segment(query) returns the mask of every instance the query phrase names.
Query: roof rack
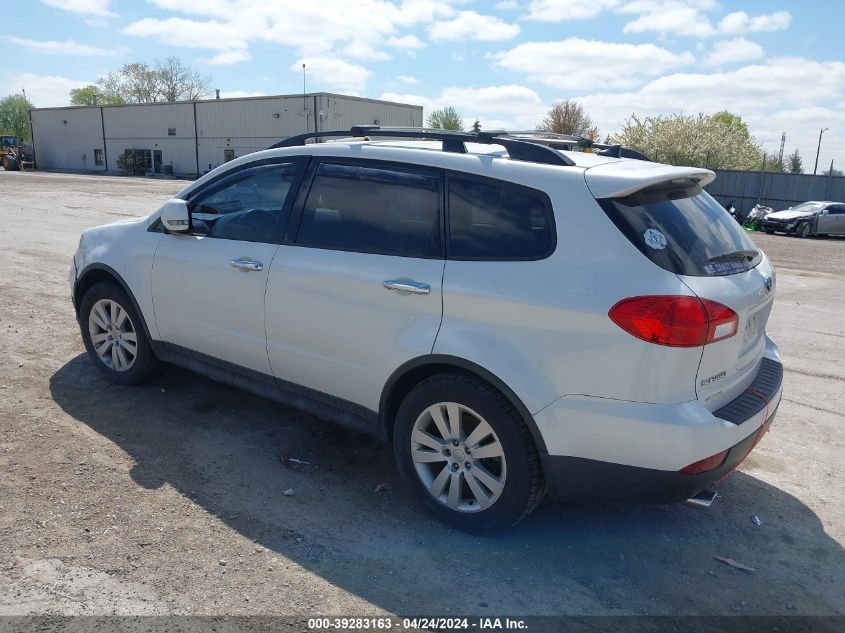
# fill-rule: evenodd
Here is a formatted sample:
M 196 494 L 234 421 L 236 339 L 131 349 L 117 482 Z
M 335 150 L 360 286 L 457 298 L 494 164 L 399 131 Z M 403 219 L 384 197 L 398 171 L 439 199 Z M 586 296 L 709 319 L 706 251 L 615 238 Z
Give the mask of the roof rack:
M 311 139 L 333 137 L 398 137 L 441 141 L 443 151 L 457 153 L 467 153 L 465 143 L 495 144 L 504 146 L 511 159 L 544 164 L 564 166 L 575 166 L 574 161 L 551 147 L 528 140 L 513 138 L 505 131 L 485 131 L 476 133 L 409 127 L 384 127 L 373 125 L 353 126 L 350 130 L 334 131 L 318 131 L 295 135 L 274 144 L 267 149 L 273 149 L 305 145 L 306 141 Z
M 467 153 L 466 143 L 494 144 L 503 146 L 511 159 L 552 165 L 575 166 L 575 161 L 555 150 L 570 150 L 576 147 L 593 149 L 596 154 L 620 158 L 625 157 L 648 161 L 647 157 L 638 152 L 616 145 L 599 144 L 586 137 L 539 131 L 481 131 L 477 133 L 413 127 L 383 127 L 376 125 L 357 125 L 348 130 L 318 131 L 291 136 L 272 145 L 267 149 L 273 149 L 305 145 L 308 140 L 322 138 L 364 137 L 368 139 L 375 137 L 409 138 L 441 141 L 443 151 L 457 153 Z
M 593 149 L 593 153 L 599 155 L 620 158 L 629 158 L 646 161 L 650 161 L 644 154 L 617 144 L 606 144 L 598 143 L 587 137 L 542 131 L 515 131 L 507 133 L 512 137 L 529 139 L 534 142 L 545 144 L 556 149 L 571 149 L 575 147 Z

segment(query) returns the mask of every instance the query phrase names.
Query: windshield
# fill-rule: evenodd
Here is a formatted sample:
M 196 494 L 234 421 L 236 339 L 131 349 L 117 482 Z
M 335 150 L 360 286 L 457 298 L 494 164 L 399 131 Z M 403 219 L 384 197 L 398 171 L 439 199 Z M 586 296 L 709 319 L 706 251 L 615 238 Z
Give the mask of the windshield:
M 598 200 L 604 211 L 622 233 L 649 259 L 663 268 L 677 274 L 696 276 L 727 275 L 745 271 L 757 265 L 762 257 L 752 241 L 725 209 L 693 181 L 675 180 L 642 190 L 624 198 Z
M 812 213 L 818 210 L 824 206 L 823 204 L 819 203 L 806 202 L 793 207 L 788 210 L 792 211 Z

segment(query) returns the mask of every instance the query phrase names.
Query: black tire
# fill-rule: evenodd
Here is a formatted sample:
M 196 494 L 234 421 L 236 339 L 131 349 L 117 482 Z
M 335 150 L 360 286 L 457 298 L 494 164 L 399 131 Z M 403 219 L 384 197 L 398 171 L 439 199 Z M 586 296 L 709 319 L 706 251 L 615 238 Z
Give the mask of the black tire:
M 486 382 L 473 376 L 457 373 L 434 375 L 422 381 L 408 393 L 398 410 L 394 430 L 394 452 L 401 476 L 411 488 L 419 501 L 440 520 L 462 531 L 478 534 L 504 530 L 514 525 L 532 511 L 542 500 L 546 488 L 538 452 L 530 432 L 523 418 L 506 397 Z M 415 422 L 426 409 L 432 405 L 445 402 L 458 403 L 476 412 L 492 427 L 503 449 L 507 467 L 503 490 L 497 500 L 488 508 L 471 512 L 453 510 L 434 498 L 418 474 L 413 461 L 411 436 Z
M 775 231 L 771 230 L 765 230 L 765 233 L 769 235 L 771 235 L 775 233 Z
M 810 231 L 811 229 L 809 223 L 803 222 L 796 227 L 795 231 L 795 235 L 801 238 L 806 238 L 810 237 Z
M 117 384 L 126 385 L 133 385 L 141 383 L 156 374 L 162 365 L 153 352 L 142 321 L 131 300 L 124 290 L 115 284 L 104 282 L 95 284 L 85 293 L 80 304 L 79 321 L 83 342 L 91 360 L 107 379 Z M 89 318 L 94 305 L 99 301 L 104 299 L 116 302 L 127 314 L 136 338 L 137 350 L 132 365 L 124 371 L 119 371 L 106 364 L 96 352 L 89 328 Z

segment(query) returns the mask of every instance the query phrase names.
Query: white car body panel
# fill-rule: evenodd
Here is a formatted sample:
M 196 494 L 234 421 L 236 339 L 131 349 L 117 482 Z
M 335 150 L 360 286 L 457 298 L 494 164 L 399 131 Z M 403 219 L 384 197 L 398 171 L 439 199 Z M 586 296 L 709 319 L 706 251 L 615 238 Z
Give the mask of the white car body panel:
M 739 425 L 713 416 L 710 410 L 697 401 L 670 405 L 623 401 L 576 395 L 562 397 L 535 415 L 535 420 L 545 440 L 550 454 L 576 457 L 666 471 L 674 471 L 735 445 L 757 431 L 778 406 L 782 393 L 782 386 L 765 408 Z M 764 356 L 780 362 L 779 352 L 771 339 L 766 339 Z
M 74 257 L 75 279 L 91 265 L 105 265 L 114 270 L 124 281 L 132 293 L 144 317 L 151 336 L 155 339 L 158 335 L 153 316 L 152 287 L 152 272 L 155 250 L 162 237 L 161 233 L 147 232 L 148 218 L 142 217 L 118 222 L 89 229 L 83 233 L 78 250 Z
M 264 301 L 269 269 L 278 245 L 185 235 L 163 235 L 156 252 L 152 276 L 155 316 L 159 340 L 193 350 L 265 374 L 271 374 L 267 353 L 264 319 Z M 245 271 L 233 267 L 229 262 L 240 257 L 263 263 L 262 271 Z
M 281 246 L 270 270 L 266 306 L 267 346 L 273 373 L 279 379 L 323 392 L 377 411 L 383 387 L 392 373 L 406 361 L 431 353 L 441 320 L 443 260 L 411 258 L 293 246 Z M 413 294 L 385 289 L 382 282 L 397 279 L 416 281 L 430 285 L 430 294 Z

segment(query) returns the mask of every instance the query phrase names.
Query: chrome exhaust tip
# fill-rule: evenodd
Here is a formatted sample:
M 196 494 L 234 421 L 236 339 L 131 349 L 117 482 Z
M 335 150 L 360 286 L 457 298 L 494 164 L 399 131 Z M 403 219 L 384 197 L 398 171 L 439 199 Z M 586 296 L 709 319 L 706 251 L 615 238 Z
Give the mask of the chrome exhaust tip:
M 709 508 L 713 503 L 717 495 L 716 491 L 712 490 L 705 490 L 686 500 L 686 504 L 694 507 L 703 508 Z

